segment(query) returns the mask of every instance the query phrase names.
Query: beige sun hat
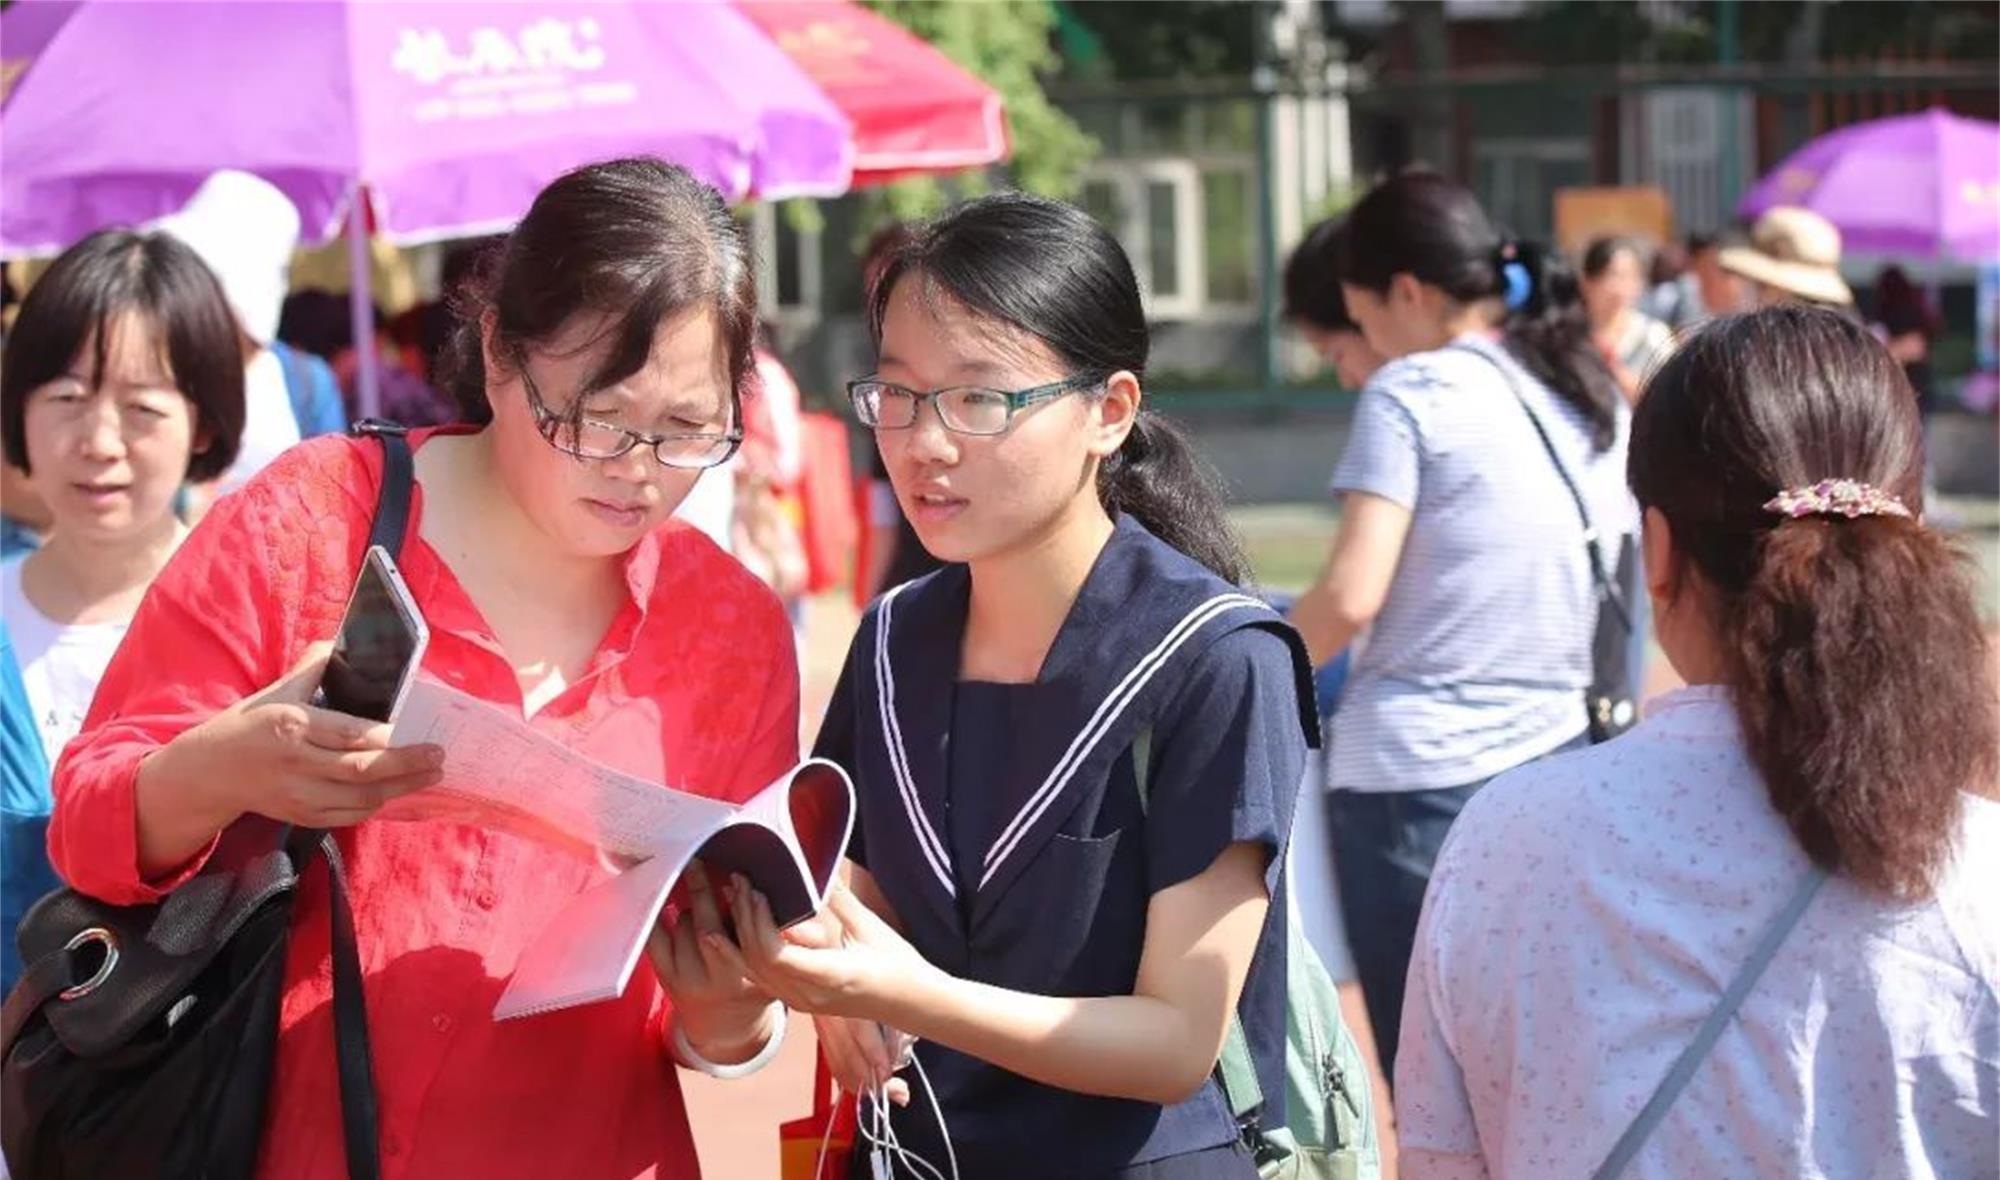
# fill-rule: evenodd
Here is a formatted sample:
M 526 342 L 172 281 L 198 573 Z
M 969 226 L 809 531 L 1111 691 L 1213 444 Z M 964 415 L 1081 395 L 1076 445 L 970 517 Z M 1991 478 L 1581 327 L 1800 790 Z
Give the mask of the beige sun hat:
M 1842 246 L 1840 231 L 1823 216 L 1802 207 L 1780 206 L 1770 209 L 1756 220 L 1749 245 L 1725 247 L 1717 258 L 1723 269 L 1749 280 L 1813 302 L 1849 307 L 1854 301 L 1852 290 L 1838 272 Z

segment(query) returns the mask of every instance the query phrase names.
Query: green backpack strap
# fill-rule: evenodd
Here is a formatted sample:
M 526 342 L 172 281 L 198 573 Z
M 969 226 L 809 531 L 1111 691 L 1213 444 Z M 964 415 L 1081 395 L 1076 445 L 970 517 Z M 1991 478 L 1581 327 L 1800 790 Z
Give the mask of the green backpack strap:
M 1232 1012 L 1216 1072 L 1230 1112 L 1240 1124 L 1252 1118 L 1265 1101 L 1239 1014 Z M 1135 735 L 1131 748 L 1134 773 L 1142 816 L 1148 812 L 1150 786 L 1150 752 L 1153 735 L 1152 726 L 1146 726 Z
M 1218 1076 L 1230 1111 L 1240 1124 L 1253 1118 L 1265 1101 L 1240 1017 L 1233 1013 L 1218 1064 Z
M 1232 1013 L 1215 1072 L 1226 1105 L 1265 1180 L 1376 1180 L 1380 1175 L 1380 1154 L 1366 1072 L 1359 1050 L 1341 1017 L 1335 988 L 1293 913 L 1286 913 L 1287 981 L 1286 1079 L 1287 1127 L 1264 1128 L 1260 1117 L 1266 1100 L 1239 1014 Z M 1151 727 L 1136 734 L 1131 751 L 1142 817 L 1149 810 Z

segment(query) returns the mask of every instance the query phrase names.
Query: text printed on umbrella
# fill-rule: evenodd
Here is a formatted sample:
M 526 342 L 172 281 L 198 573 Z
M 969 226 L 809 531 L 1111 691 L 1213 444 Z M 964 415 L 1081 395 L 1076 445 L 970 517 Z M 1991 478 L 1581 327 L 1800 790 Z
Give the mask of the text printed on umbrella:
M 492 25 L 474 29 L 467 35 L 464 53 L 456 52 L 447 34 L 435 28 L 401 30 L 393 60 L 395 70 L 427 85 L 458 77 L 502 76 L 555 69 L 576 72 L 599 71 L 607 61 L 597 21 L 589 18 L 573 21 L 545 17 L 523 26 L 514 35 Z
M 496 26 L 480 26 L 464 34 L 461 45 L 437 28 L 404 29 L 399 33 L 392 63 L 395 70 L 424 86 L 444 85 L 448 95 L 417 102 L 413 114 L 418 122 L 485 119 L 509 115 L 555 114 L 580 108 L 628 105 L 638 100 L 638 87 L 630 80 L 595 79 L 584 81 L 571 76 L 601 72 L 608 62 L 598 22 L 590 17 L 572 21 L 547 16 L 523 25 L 514 34 Z

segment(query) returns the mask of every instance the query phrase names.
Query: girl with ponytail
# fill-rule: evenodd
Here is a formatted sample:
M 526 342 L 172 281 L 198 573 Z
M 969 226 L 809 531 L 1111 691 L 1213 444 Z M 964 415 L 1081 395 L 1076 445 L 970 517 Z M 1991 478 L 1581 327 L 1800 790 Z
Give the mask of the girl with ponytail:
M 1965 557 L 1923 521 L 1920 417 L 1897 363 L 1865 330 L 1836 311 L 1786 305 L 1706 325 L 1653 378 L 1633 424 L 1630 484 L 1644 510 L 1646 560 L 1660 646 L 1690 686 L 1661 700 L 1640 727 L 1615 743 L 1508 775 L 1468 805 L 1438 861 L 1413 961 L 1398 1090 L 1402 1160 L 1411 1175 L 1588 1176 L 1621 1144 L 1625 1176 L 1991 1176 L 2000 1173 L 2000 886 L 1995 687 Z M 1729 1016 L 1712 1043 L 1695 1036 L 1719 1009 Z M 1666 1113 L 1635 1125 L 1642 1104 Z M 1692 1072 L 1668 1067 L 1692 1053 Z
M 747 891 L 735 917 L 749 972 L 766 987 L 817 1014 L 825 1056 L 848 1090 L 868 1095 L 864 1127 L 886 1118 L 901 1150 L 880 1153 L 893 1175 L 1020 1176 L 1255 1177 L 1256 1167 L 1215 1073 L 1232 1021 L 1238 1018 L 1264 1095 L 1284 1092 L 1283 853 L 1307 745 L 1317 739 L 1305 652 L 1274 612 L 1237 589 L 1243 566 L 1211 480 L 1179 433 L 1144 407 L 1147 328 L 1134 272 L 1115 238 L 1079 210 L 1046 199 L 1007 193 L 970 202 L 921 227 L 889 263 L 871 296 L 880 372 L 849 387 L 858 418 L 873 429 L 899 500 L 927 549 L 952 565 L 883 594 L 862 622 L 821 732 L 818 752 L 850 770 L 859 800 L 848 887 L 830 905 L 838 929 L 771 930 L 766 910 Z M 884 1027 L 916 1035 L 915 1073 L 895 1077 L 902 1042 Z M 1283 1124 L 1282 1101 L 1255 1112 L 1265 1129 Z
M 1621 481 L 1626 409 L 1615 380 L 1595 347 L 1574 276 L 1556 255 L 1498 234 L 1469 190 L 1436 174 L 1411 171 L 1381 183 L 1350 211 L 1335 266 L 1349 313 L 1377 352 L 1391 360 L 1365 386 L 1332 485 L 1342 496 L 1342 522 L 1325 568 L 1292 611 L 1316 662 L 1323 664 L 1368 629 L 1330 733 L 1327 812 L 1349 940 L 1384 1068 L 1393 1071 L 1408 956 L 1431 863 L 1459 807 L 1490 777 L 1585 739 L 1597 602 L 1579 497 L 1607 555 L 1636 529 L 1636 514 Z

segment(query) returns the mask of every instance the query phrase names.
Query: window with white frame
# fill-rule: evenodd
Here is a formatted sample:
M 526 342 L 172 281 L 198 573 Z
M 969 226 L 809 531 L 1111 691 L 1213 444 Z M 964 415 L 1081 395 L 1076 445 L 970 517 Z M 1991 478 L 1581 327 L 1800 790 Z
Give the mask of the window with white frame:
M 1254 148 L 1254 108 L 1245 102 L 1157 102 L 1085 107 L 1078 116 L 1105 147 L 1105 154 L 1085 175 L 1079 202 L 1117 235 L 1133 261 L 1152 318 L 1170 320 L 1254 315 L 1257 292 L 1257 221 L 1259 210 Z
M 1197 314 L 1202 304 L 1203 246 L 1200 215 L 1201 180 L 1192 162 L 1158 160 L 1093 170 L 1086 177 L 1082 191 L 1084 208 L 1116 234 L 1131 257 L 1151 317 L 1182 318 Z

